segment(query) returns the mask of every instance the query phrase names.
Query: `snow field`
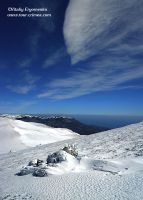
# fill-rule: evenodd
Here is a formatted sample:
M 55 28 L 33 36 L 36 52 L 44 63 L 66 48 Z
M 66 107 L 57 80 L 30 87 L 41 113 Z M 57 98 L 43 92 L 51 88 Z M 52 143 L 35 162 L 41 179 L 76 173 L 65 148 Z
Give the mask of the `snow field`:
M 16 151 L 27 148 L 45 144 L 52 143 L 59 141 L 70 139 L 78 136 L 78 134 L 73 132 L 70 130 L 62 128 L 52 128 L 41 124 L 29 122 L 25 122 L 18 120 L 0 117 L 0 138 L 1 136 L 0 145 L 0 153 L 6 153 L 10 151 Z
M 6 154 L 0 155 L 0 199 L 12 200 L 21 200 L 25 199 L 40 200 L 46 199 L 51 200 L 116 200 L 143 200 L 143 154 L 142 156 L 143 148 L 143 122 L 121 128 L 87 136 L 79 136 L 72 139 L 34 147 L 17 152 L 13 152 Z M 79 154 L 77 158 L 67 153 L 62 154 L 64 159 L 60 162 L 47 165 L 46 160 L 48 155 L 60 151 L 66 143 L 71 144 L 75 144 L 78 146 Z M 28 166 L 29 174 L 21 176 L 15 175 L 21 170 L 23 166 L 27 166 L 30 161 L 36 159 L 44 160 L 44 163 L 36 168 Z M 45 169 L 47 173 L 45 177 L 33 176 L 33 172 L 42 168 Z

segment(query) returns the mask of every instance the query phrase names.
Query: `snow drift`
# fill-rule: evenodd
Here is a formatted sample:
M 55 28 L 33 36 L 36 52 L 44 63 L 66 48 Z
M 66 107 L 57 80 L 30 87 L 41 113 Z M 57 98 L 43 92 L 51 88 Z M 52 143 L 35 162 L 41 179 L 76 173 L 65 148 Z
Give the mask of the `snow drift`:
M 8 118 L 4 118 L 0 117 L 0 139 L 1 137 L 0 144 L 0 153 L 5 153 L 11 151 L 15 151 L 30 147 L 35 147 L 33 146 L 51 143 L 64 140 L 70 139 L 75 137 L 79 135 L 78 134 L 67 129 L 61 128 L 52 128 L 41 124 L 29 122 L 25 122 L 18 120 Z

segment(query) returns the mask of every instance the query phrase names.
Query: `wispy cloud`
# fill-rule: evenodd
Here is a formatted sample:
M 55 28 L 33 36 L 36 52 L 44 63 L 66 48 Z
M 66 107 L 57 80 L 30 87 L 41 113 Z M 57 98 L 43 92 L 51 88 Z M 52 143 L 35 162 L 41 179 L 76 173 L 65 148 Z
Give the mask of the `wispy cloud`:
M 23 72 L 23 76 L 22 80 L 21 80 L 15 84 L 11 84 L 7 85 L 7 88 L 13 92 L 21 94 L 26 94 L 33 90 L 36 86 L 36 82 L 40 79 L 40 76 L 36 76 L 31 74 L 29 71 L 30 70 L 26 70 Z
M 14 86 L 12 85 L 8 85 L 7 88 L 11 90 L 13 92 L 21 94 L 26 94 L 32 90 L 35 86 L 36 85 L 18 85 Z
M 84 95 L 90 94 L 94 92 L 111 90 L 124 89 L 131 89 L 138 88 L 138 85 L 132 85 L 128 82 L 134 79 L 140 78 L 143 77 L 143 69 L 140 63 L 135 62 L 130 60 L 130 63 L 127 58 L 121 59 L 119 60 L 114 58 L 113 60 L 109 58 L 108 63 L 107 60 L 102 57 L 101 60 L 96 61 L 88 63 L 87 64 L 88 67 L 84 69 L 80 68 L 80 69 L 75 71 L 70 77 L 63 79 L 57 79 L 52 81 L 48 86 L 47 90 L 43 91 L 42 93 L 38 95 L 39 98 L 46 97 L 48 97 L 54 99 L 67 99 L 77 97 Z
M 125 43 L 126 38 L 134 40 L 134 42 L 130 42 L 130 44 L 126 41 L 128 45 L 129 51 L 131 51 L 133 46 L 135 51 L 141 51 L 139 44 L 139 40 L 142 36 L 137 33 L 143 33 L 143 11 L 142 13 L 143 1 L 133 0 L 132 1 L 128 0 L 123 1 L 121 0 L 88 0 L 90 1 L 82 0 L 71 0 L 67 9 L 65 18 L 64 27 L 64 36 L 68 51 L 71 56 L 73 64 L 86 59 L 96 54 L 100 51 L 110 47 L 111 46 L 115 48 L 120 44 L 120 50 L 127 50 Z M 131 38 L 131 34 L 136 33 L 136 38 Z
M 53 53 L 44 61 L 43 68 L 47 68 L 52 66 L 56 64 L 60 64 L 59 63 L 66 55 L 66 50 L 63 48 L 61 48 L 57 50 Z
M 21 68 L 29 68 L 31 64 L 32 60 L 32 58 L 27 58 L 23 60 L 18 63 L 18 66 Z
M 69 55 L 71 56 L 72 64 L 75 64 L 76 69 L 69 77 L 62 79 L 57 79 L 48 84 L 47 90 L 38 95 L 39 98 L 46 97 L 56 99 L 67 99 L 89 94 L 100 91 L 123 89 L 130 89 L 139 88 L 142 86 L 135 85 L 129 82 L 135 79 L 143 78 L 142 53 L 143 48 L 142 44 L 143 22 L 142 18 L 143 14 L 142 10 L 143 2 L 135 0 L 132 1 L 128 0 L 123 1 L 119 0 L 88 0 L 90 1 L 82 0 L 71 0 L 66 12 L 64 26 L 64 33 L 65 41 Z M 78 65 L 79 61 L 83 61 Z

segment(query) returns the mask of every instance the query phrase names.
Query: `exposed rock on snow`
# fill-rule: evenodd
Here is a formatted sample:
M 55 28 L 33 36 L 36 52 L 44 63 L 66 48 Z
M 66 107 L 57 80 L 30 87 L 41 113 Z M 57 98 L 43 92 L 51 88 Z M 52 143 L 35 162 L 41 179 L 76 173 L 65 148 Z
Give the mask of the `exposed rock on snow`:
M 8 200 L 12 199 L 17 200 L 27 199 L 38 200 L 48 199 L 53 200 L 63 200 L 67 199 L 72 200 L 78 199 L 87 200 L 92 200 L 96 199 L 101 200 L 114 200 L 118 199 L 123 200 L 139 200 L 143 199 L 143 157 L 142 153 L 143 137 L 143 122 L 117 129 L 88 136 L 82 136 L 66 141 L 62 141 L 25 150 L 18 152 L 0 155 L 0 196 L 2 200 Z M 65 143 L 72 144 L 78 144 L 78 156 L 73 156 L 62 149 Z M 46 163 L 47 155 L 52 154 L 55 152 L 59 152 L 55 155 L 63 156 L 63 161 L 55 163 Z M 38 166 L 28 166 L 21 168 L 30 162 L 29 161 L 35 158 L 45 161 Z M 16 176 L 14 175 L 18 172 L 23 177 Z
M 66 173 L 71 171 L 75 171 L 76 168 L 79 163 L 79 158 L 76 158 L 72 155 L 63 150 L 60 150 L 52 154 L 49 154 L 47 158 L 46 162 L 45 164 L 42 160 L 36 159 L 29 162 L 28 166 L 22 168 L 19 173 L 15 173 L 17 174 L 15 175 L 22 176 L 30 174 L 33 174 L 33 176 L 39 176 L 41 177 L 53 174 L 61 174 Z
M 25 166 L 27 167 L 23 167 L 20 171 L 21 172 L 16 173 L 16 175 L 21 176 L 27 175 L 32 173 L 32 175 L 37 168 L 38 170 L 38 168 L 31 166 Z
M 46 170 L 41 168 L 36 170 L 35 170 L 33 174 L 33 176 L 42 177 L 49 175 L 48 174 Z
M 43 161 L 44 160 L 35 159 L 31 161 L 30 161 L 28 165 L 29 166 L 37 166 L 42 165 Z
M 141 165 L 135 160 L 110 160 L 112 161 L 104 160 L 98 160 L 90 158 L 86 156 L 81 157 L 72 155 L 72 152 L 68 153 L 64 150 L 60 150 L 56 152 L 48 155 L 47 159 L 45 164 L 42 160 L 36 159 L 34 160 L 29 162 L 28 166 L 24 167 L 20 172 L 16 174 L 20 176 L 26 175 L 32 173 L 34 177 L 35 176 L 39 176 L 41 177 L 49 175 L 58 175 L 66 173 L 73 172 L 78 173 L 76 172 L 81 172 L 94 171 L 92 170 L 107 172 L 113 174 L 113 175 L 118 174 L 132 173 L 132 171 L 137 170 L 143 170 L 143 166 L 141 163 Z M 73 147 L 72 146 L 72 145 L 68 145 L 67 148 Z M 129 167 L 131 163 L 132 167 Z
M 58 163 L 64 161 L 66 161 L 67 154 L 65 153 L 67 153 L 75 157 L 79 156 L 78 155 L 78 152 L 75 146 L 76 145 L 67 145 L 63 148 L 61 148 L 63 149 L 59 151 L 52 154 L 48 155 L 47 160 L 47 164 L 52 163 Z
M 76 146 L 74 145 L 67 145 L 61 150 L 63 150 L 72 155 L 75 157 L 79 156 L 78 155 L 78 151 Z
M 48 155 L 47 160 L 47 164 L 54 163 L 59 163 L 63 161 L 66 161 L 66 153 L 63 151 L 61 150 L 52 154 Z

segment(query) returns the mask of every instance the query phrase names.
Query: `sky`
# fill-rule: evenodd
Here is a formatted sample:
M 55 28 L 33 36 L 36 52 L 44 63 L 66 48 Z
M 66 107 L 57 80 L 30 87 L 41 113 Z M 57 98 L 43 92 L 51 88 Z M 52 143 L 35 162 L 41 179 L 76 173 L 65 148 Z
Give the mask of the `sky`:
M 2 0 L 0 11 L 0 22 L 1 26 L 0 35 L 0 113 L 17 113 L 72 114 L 131 115 L 143 115 L 143 19 L 143 1 L 133 0 L 87 0 L 35 0 L 31 1 L 19 0 Z M 22 11 L 10 11 L 14 8 L 31 8 L 45 8 L 50 15 L 49 17 L 9 17 L 8 14 L 22 14 Z M 24 11 L 27 15 L 35 12 Z M 40 13 L 46 13 L 41 11 Z

